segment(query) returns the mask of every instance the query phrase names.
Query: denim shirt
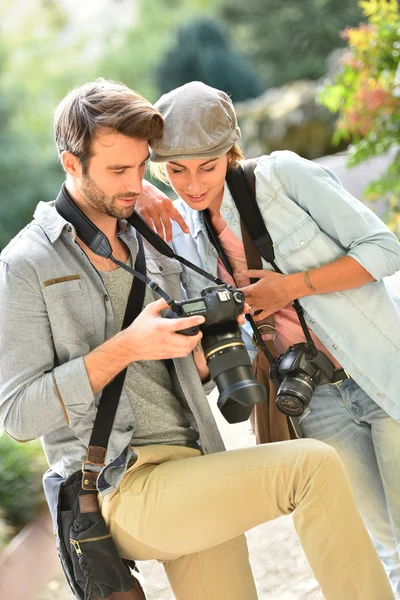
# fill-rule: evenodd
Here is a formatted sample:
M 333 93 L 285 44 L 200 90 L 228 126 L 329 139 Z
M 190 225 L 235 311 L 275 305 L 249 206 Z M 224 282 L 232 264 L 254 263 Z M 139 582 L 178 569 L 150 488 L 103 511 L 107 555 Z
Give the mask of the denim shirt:
M 115 328 L 112 306 L 100 276 L 76 241 L 75 229 L 55 211 L 53 203 L 40 203 L 30 224 L 3 251 L 0 260 L 0 310 L 2 317 L 0 325 L 0 419 L 6 432 L 20 442 L 40 437 L 51 469 L 49 476 L 56 474 L 66 477 L 81 467 L 89 442 L 100 394 L 93 395 L 83 357 L 114 334 Z M 208 392 L 213 383 L 204 390 L 191 355 L 174 361 L 178 384 L 174 391 L 184 407 L 186 417 L 199 432 L 202 449 L 205 453 L 224 450 L 223 443 L 204 392 Z M 123 388 L 107 450 L 106 465 L 97 480 L 99 491 L 104 494 L 117 487 L 132 455 L 130 444 L 135 428 L 135 415 L 125 390 Z M 149 277 L 155 281 L 175 300 L 184 296 L 180 283 L 181 265 L 176 261 L 164 257 L 145 242 L 146 266 Z M 122 222 L 121 237 L 136 258 L 137 240 L 134 230 Z
M 355 289 L 300 298 L 308 325 L 337 360 L 364 391 L 394 419 L 400 421 L 400 300 L 386 278 L 400 269 L 400 243 L 379 218 L 363 204 L 348 193 L 330 170 L 286 150 L 259 157 L 255 172 L 257 201 L 266 226 L 273 241 L 277 266 L 286 274 L 301 272 L 328 264 L 347 254 L 357 261 L 374 277 L 375 281 Z M 176 206 L 189 226 L 191 235 L 186 235 L 174 224 L 173 243 L 174 251 L 215 275 L 217 271 L 218 256 L 208 237 L 201 213 L 191 209 L 181 200 L 176 200 Z M 240 217 L 226 184 L 220 213 L 237 238 L 241 239 Z M 184 266 L 181 279 L 189 297 L 195 296 L 208 284 L 206 280 Z M 263 268 L 271 270 L 271 266 L 263 260 Z

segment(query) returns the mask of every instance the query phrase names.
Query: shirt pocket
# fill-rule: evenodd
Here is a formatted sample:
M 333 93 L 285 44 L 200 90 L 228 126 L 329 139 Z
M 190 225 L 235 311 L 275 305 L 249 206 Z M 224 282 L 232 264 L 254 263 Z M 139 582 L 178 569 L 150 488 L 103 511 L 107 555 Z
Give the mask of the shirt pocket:
M 50 323 L 55 345 L 56 346 L 61 342 L 69 342 L 78 343 L 89 338 L 95 334 L 94 312 L 91 299 L 87 288 L 80 276 L 69 276 L 65 278 L 62 277 L 47 281 L 44 285 L 44 297 L 46 302 Z
M 311 218 L 307 218 L 289 232 L 275 243 L 275 248 L 278 255 L 288 264 L 296 268 L 309 269 L 332 261 L 336 259 L 342 254 L 338 246 L 323 233 L 315 222 Z

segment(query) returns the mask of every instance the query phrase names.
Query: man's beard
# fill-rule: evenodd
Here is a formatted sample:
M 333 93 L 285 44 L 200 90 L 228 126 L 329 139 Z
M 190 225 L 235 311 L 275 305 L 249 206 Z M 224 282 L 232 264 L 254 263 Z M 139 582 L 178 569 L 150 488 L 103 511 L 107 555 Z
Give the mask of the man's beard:
M 134 206 L 118 207 L 116 202 L 118 198 L 127 199 L 136 199 L 139 194 L 125 193 L 119 193 L 113 196 L 109 196 L 102 191 L 88 175 L 84 175 L 82 178 L 81 191 L 90 207 L 101 213 L 106 214 L 117 219 L 126 219 L 130 217 L 134 210 Z

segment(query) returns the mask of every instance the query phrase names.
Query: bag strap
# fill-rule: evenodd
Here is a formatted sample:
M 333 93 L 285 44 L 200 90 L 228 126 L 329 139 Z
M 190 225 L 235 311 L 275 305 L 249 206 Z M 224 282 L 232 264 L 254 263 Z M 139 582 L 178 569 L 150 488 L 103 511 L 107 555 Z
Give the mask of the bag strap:
M 276 264 L 273 243 L 266 227 L 257 202 L 256 195 L 255 175 L 254 172 L 257 162 L 257 158 L 250 161 L 244 161 L 243 166 L 238 164 L 227 172 L 226 180 L 233 199 L 238 210 L 241 218 L 248 230 L 252 241 L 262 258 L 271 264 L 275 271 L 282 274 L 282 272 Z M 292 304 L 296 312 L 303 332 L 309 347 L 316 349 L 304 317 L 304 310 L 299 302 L 296 298 Z
M 90 439 L 86 460 L 83 465 L 82 489 L 88 491 L 97 491 L 96 484 L 98 474 L 104 465 L 107 447 L 125 378 L 127 369 L 125 368 L 104 388 L 101 396 Z M 130 291 L 123 321 L 122 329 L 126 328 L 135 320 L 142 310 L 145 294 L 146 283 L 138 277 L 134 277 Z M 146 268 L 144 248 L 141 235 L 137 232 L 138 252 L 135 263 L 135 270 L 144 275 L 146 274 Z
M 242 219 L 240 221 L 242 236 L 248 267 L 250 269 L 262 269 L 262 261 L 260 253 L 252 242 L 252 240 L 248 230 Z M 248 159 L 243 164 L 243 171 L 249 187 L 254 198 L 256 197 L 256 185 L 255 170 L 257 163 L 257 159 Z M 258 280 L 252 277 L 249 282 L 254 283 Z
M 238 210 L 241 218 L 251 236 L 253 243 L 258 251 L 265 260 L 273 265 L 274 269 L 280 272 L 279 268 L 274 264 L 275 256 L 272 240 L 267 230 L 256 199 L 255 170 L 257 163 L 257 158 L 244 162 L 244 165 L 237 163 L 235 167 L 228 170 L 226 180 L 233 199 Z

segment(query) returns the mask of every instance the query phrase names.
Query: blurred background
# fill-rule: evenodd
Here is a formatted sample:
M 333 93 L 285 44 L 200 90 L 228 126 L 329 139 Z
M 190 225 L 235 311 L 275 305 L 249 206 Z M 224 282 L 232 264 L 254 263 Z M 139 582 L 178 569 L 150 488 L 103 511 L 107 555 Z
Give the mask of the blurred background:
M 331 167 L 354 195 L 369 203 L 400 237 L 400 163 L 398 152 L 400 133 L 400 50 L 399 5 L 397 0 L 284 0 L 106 0 L 0 0 L 0 250 L 30 221 L 37 202 L 53 200 L 64 177 L 52 139 L 52 118 L 56 105 L 71 88 L 101 76 L 121 81 L 154 102 L 164 93 L 191 80 L 199 80 L 228 92 L 235 103 L 243 136 L 241 144 L 247 158 L 286 148 Z M 46 466 L 38 441 L 19 445 L 0 432 L 0 553 L 0 585 L 7 573 L 14 582 L 27 564 L 16 553 L 36 522 L 42 535 L 48 529 L 47 513 L 43 513 L 41 476 Z M 30 595 L 25 590 L 0 595 L 10 600 L 36 598 L 36 589 L 52 578 L 50 567 L 42 573 L 36 566 L 37 584 L 32 582 Z M 169 598 L 158 590 L 151 598 Z M 302 592 L 297 598 L 315 597 Z M 57 593 L 47 590 L 49 599 Z

